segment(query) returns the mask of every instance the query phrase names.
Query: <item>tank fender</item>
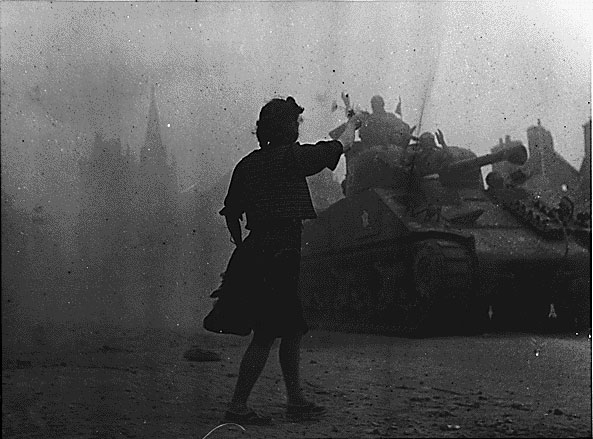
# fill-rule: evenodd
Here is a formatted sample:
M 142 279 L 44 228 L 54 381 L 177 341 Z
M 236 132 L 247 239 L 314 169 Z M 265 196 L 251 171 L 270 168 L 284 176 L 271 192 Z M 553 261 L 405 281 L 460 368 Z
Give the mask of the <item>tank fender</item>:
M 449 229 L 431 228 L 425 226 L 419 223 L 418 224 L 408 221 L 403 221 L 410 233 L 406 238 L 411 242 L 427 239 L 439 239 L 455 241 L 467 247 L 473 252 L 475 252 L 475 237 L 471 234 Z M 381 188 L 374 188 L 373 190 L 377 195 L 395 216 L 401 219 L 405 218 L 407 211 L 407 207 L 396 201 L 402 194 L 402 190 Z
M 422 230 L 414 231 L 407 237 L 411 245 L 412 244 L 419 241 L 431 239 L 440 240 L 446 240 L 456 242 L 466 247 L 475 255 L 476 250 L 475 237 L 472 235 L 461 232 L 449 231 L 438 229 L 428 229 L 423 227 Z

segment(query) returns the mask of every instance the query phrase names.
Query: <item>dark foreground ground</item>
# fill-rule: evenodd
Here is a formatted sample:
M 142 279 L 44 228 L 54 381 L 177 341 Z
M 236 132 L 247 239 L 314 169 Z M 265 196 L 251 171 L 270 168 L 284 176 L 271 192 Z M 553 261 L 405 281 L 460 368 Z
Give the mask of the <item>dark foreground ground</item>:
M 272 427 L 246 427 L 224 426 L 210 433 L 209 438 L 288 438 L 471 437 L 592 437 L 591 340 L 589 334 L 544 335 L 504 334 L 463 337 L 416 339 L 311 331 L 304 342 L 302 363 L 304 386 L 308 395 L 329 408 L 326 418 L 314 423 L 292 423 L 283 418 L 284 389 L 275 349 L 252 397 L 252 407 L 276 417 Z M 240 337 L 167 330 L 75 327 L 38 327 L 14 340 L 11 334 L 3 333 L 2 378 L 2 438 L 204 438 L 218 424 L 234 385 L 240 357 L 249 340 Z M 220 361 L 193 361 L 184 356 L 195 347 L 218 354 Z

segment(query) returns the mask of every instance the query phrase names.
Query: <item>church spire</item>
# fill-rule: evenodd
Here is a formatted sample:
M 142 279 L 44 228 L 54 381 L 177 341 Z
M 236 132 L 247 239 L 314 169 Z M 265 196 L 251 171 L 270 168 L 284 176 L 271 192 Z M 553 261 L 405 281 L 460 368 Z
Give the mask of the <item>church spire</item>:
M 141 155 L 140 160 L 142 164 L 147 164 L 152 161 L 153 166 L 166 164 L 166 153 L 163 145 L 160 128 L 160 121 L 157 103 L 156 100 L 156 84 L 151 85 L 151 98 L 148 115 L 147 129 L 145 143 L 141 150 Z
M 172 199 L 177 190 L 177 185 L 175 179 L 175 173 L 168 162 L 167 152 L 161 136 L 160 125 L 160 120 L 156 97 L 156 92 L 159 84 L 156 84 L 151 87 L 151 95 L 147 119 L 147 128 L 145 141 L 140 152 L 140 161 L 138 169 L 138 181 L 143 193 L 146 195 L 146 199 L 141 202 L 148 211 L 155 212 L 159 210 Z

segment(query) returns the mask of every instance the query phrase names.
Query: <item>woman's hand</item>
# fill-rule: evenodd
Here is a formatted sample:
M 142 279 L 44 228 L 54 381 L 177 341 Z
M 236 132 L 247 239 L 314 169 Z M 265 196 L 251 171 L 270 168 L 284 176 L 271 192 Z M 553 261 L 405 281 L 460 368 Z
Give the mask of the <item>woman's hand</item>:
M 368 113 L 360 111 L 354 113 L 349 120 L 349 122 L 353 123 L 355 128 L 355 130 L 359 129 L 365 122 L 368 116 Z
M 342 144 L 344 153 L 347 153 L 352 146 L 355 136 L 355 132 L 362 124 L 363 118 L 360 113 L 355 113 L 348 121 L 345 126 L 345 130 L 338 139 Z

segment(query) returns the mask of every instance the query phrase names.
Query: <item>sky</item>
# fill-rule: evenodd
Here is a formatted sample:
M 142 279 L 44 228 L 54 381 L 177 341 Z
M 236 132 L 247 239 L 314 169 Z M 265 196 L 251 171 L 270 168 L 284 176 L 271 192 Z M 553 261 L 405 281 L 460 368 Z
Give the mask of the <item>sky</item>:
M 467 147 L 483 155 L 505 135 L 527 142 L 526 129 L 538 121 L 552 133 L 557 151 L 578 169 L 584 155 L 583 125 L 591 116 L 591 51 L 592 7 L 590 1 L 537 1 L 297 2 L 1 2 L 1 164 L 3 188 L 16 195 L 25 190 L 29 199 L 51 196 L 62 185 L 75 184 L 78 160 L 88 156 L 95 132 L 109 138 L 120 137 L 125 147 L 138 154 L 145 137 L 151 84 L 158 84 L 156 92 L 164 143 L 179 169 L 181 189 L 194 185 L 206 190 L 258 144 L 253 133 L 260 107 L 273 97 L 293 96 L 305 108 L 300 140 L 308 143 L 327 138 L 327 133 L 345 119 L 342 111 L 331 112 L 331 105 L 346 90 L 355 104 L 370 110 L 370 98 L 377 93 L 384 97 L 387 109 L 393 111 L 401 97 L 404 120 L 424 131 L 442 129 L 448 144 Z M 338 167 L 336 178 L 340 178 L 344 167 Z

